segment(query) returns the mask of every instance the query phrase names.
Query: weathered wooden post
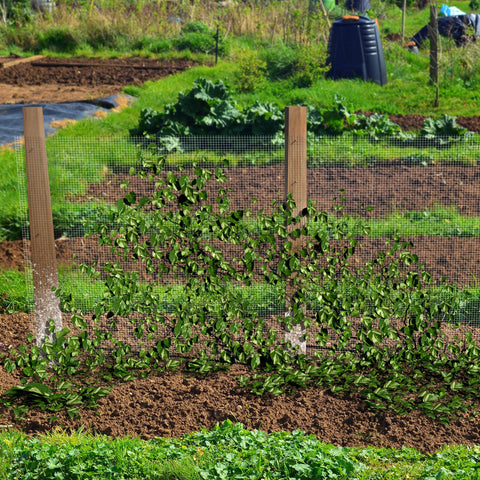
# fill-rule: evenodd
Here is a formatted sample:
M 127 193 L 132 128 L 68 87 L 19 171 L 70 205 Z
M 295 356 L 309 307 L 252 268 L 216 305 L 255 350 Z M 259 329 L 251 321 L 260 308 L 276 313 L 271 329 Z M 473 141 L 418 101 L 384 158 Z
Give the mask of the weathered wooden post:
M 46 340 L 52 341 L 55 337 L 48 329 L 50 319 L 54 321 L 56 331 L 62 330 L 62 319 L 59 301 L 52 288 L 58 286 L 58 279 L 50 192 L 43 115 L 43 107 L 24 107 L 23 112 L 27 183 L 31 249 L 35 306 L 35 333 L 37 346 L 41 347 Z
M 403 0 L 402 9 L 402 25 L 401 30 L 402 44 L 403 46 L 405 35 L 405 22 L 406 16 L 407 0 Z
M 436 92 L 435 96 L 434 107 L 438 107 L 439 103 L 439 82 L 438 59 L 438 18 L 437 5 L 432 3 L 430 6 L 430 20 L 428 30 L 429 34 L 430 46 L 430 83 L 436 87 Z
M 287 199 L 289 194 L 291 194 L 296 206 L 293 212 L 294 217 L 300 214 L 307 206 L 307 111 L 306 107 L 286 107 L 285 112 L 285 195 Z M 291 342 L 292 346 L 299 346 L 298 353 L 306 354 L 306 341 L 302 338 L 305 333 L 305 328 L 303 324 L 296 324 L 293 330 L 287 330 L 285 334 L 285 340 Z M 286 281 L 286 316 L 292 316 L 292 311 L 293 300 L 296 290 L 294 283 L 294 277 L 290 276 Z M 300 238 L 292 239 L 292 255 L 298 252 L 302 248 L 304 239 Z M 302 217 L 300 224 L 296 224 L 293 228 L 301 227 L 305 225 L 306 217 Z

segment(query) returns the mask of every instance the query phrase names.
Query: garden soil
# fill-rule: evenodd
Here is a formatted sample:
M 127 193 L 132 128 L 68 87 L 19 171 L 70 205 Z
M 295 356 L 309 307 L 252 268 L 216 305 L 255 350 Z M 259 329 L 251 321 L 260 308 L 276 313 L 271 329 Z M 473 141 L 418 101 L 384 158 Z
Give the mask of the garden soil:
M 271 395 L 258 396 L 240 389 L 237 376 L 251 374 L 244 366 L 236 366 L 229 370 L 203 376 L 181 372 L 156 372 L 145 378 L 114 385 L 109 396 L 101 400 L 97 409 L 81 411 L 81 418 L 71 419 L 62 412 L 53 421 L 50 414 L 38 411 L 28 412 L 24 420 L 15 419 L 11 412 L 0 406 L 0 428 L 19 428 L 30 434 L 42 433 L 58 427 L 72 429 L 83 427 L 93 432 L 114 436 L 129 435 L 144 438 L 179 436 L 203 428 L 209 428 L 227 419 L 244 424 L 247 428 L 271 431 L 299 429 L 317 436 L 320 440 L 340 446 L 354 446 L 413 447 L 425 452 L 431 452 L 449 444 L 480 445 L 480 404 L 473 404 L 468 412 L 444 425 L 416 412 L 401 417 L 389 412 L 371 412 L 358 396 L 337 396 L 322 388 L 302 389 L 275 397 Z M 21 65 L 0 70 L 0 103 L 29 103 L 86 100 L 119 93 L 126 84 L 137 84 L 162 76 L 157 68 L 144 77 L 141 68 L 128 69 L 129 60 L 113 60 L 102 64 L 114 62 L 113 67 L 75 66 L 76 73 L 62 78 L 63 66 L 37 67 L 33 65 Z M 444 185 L 445 199 L 458 195 L 450 201 L 463 206 L 462 213 L 480 215 L 480 190 L 474 168 L 467 174 L 452 167 L 404 167 L 397 170 L 403 180 L 399 189 L 398 177 L 383 183 L 383 197 L 377 192 L 378 205 L 370 196 L 365 203 L 386 214 L 395 204 L 409 209 L 409 202 L 414 201 L 415 211 L 431 207 L 436 200 L 419 194 L 419 185 L 437 181 Z M 461 285 L 470 285 L 480 264 L 480 250 L 477 239 L 457 237 L 442 238 L 420 237 L 414 240 L 413 249 L 437 279 L 443 276 Z M 339 188 L 344 188 L 352 200 L 350 206 L 353 210 L 365 201 L 361 193 L 373 178 L 362 177 L 361 182 L 354 168 L 335 172 L 319 169 L 311 172 L 316 190 L 326 192 L 321 198 L 332 198 Z M 32 328 L 32 314 L 0 314 L 0 350 L 5 352 L 22 344 Z M 279 175 L 278 166 L 269 166 L 253 171 L 240 168 L 234 181 L 244 186 L 254 185 L 257 192 L 270 189 L 272 176 Z M 23 268 L 24 257 L 22 241 L 0 243 L 0 268 Z M 70 262 L 73 252 L 87 257 L 94 245 L 81 239 L 56 239 L 59 262 Z M 100 195 L 112 199 L 118 196 L 118 189 L 112 187 L 123 179 L 119 175 L 108 179 L 101 186 L 91 186 L 88 196 Z M 17 373 L 9 374 L 0 365 L 0 394 L 20 381 Z M 395 116 L 394 121 L 411 130 L 417 129 L 424 123 L 421 116 Z M 458 119 L 459 123 L 472 130 L 479 131 L 480 122 L 475 118 Z M 162 74 L 173 73 L 188 66 L 172 64 Z M 380 248 L 381 240 L 365 246 L 367 252 Z M 67 61 L 49 59 L 50 63 Z M 332 205 L 326 204 L 321 208 L 329 209 Z M 141 60 L 132 60 L 134 66 Z M 68 61 L 82 63 L 86 60 Z
M 124 87 L 131 85 L 139 86 L 149 80 L 156 80 L 180 72 L 193 65 L 193 61 L 181 60 L 160 62 L 154 59 L 140 58 L 121 58 L 108 60 L 77 58 L 72 59 L 43 57 L 30 63 L 23 63 L 5 68 L 0 68 L 0 104 L 23 104 L 54 103 L 97 100 L 121 93 Z M 0 57 L 0 63 L 12 61 L 10 57 Z

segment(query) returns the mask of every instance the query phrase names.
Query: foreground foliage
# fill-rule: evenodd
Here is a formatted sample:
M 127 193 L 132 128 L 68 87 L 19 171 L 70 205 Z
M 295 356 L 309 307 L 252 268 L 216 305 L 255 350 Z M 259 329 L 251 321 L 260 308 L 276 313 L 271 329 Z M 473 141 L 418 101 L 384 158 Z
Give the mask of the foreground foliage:
M 232 479 L 266 480 L 275 479 L 310 479 L 324 480 L 343 479 L 437 479 L 468 479 L 477 478 L 480 450 L 476 447 L 447 447 L 431 455 L 422 454 L 412 449 L 404 448 L 399 450 L 380 448 L 341 448 L 323 443 L 313 436 L 304 434 L 300 431 L 269 433 L 245 430 L 242 425 L 227 421 L 209 431 L 204 430 L 176 439 L 157 438 L 148 442 L 130 438 L 114 439 L 80 433 L 66 434 L 60 431 L 32 439 L 16 433 L 0 433 L 0 479 L 6 480 L 21 479 L 49 480 L 53 478 L 96 478 L 100 480 L 111 478 L 122 479 L 146 478 L 159 480 L 176 478 L 213 480 Z

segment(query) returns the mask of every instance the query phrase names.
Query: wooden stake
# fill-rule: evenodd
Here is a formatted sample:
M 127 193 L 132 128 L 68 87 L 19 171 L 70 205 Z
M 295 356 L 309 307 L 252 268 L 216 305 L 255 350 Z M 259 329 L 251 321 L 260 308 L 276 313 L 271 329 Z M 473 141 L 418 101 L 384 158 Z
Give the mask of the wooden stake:
M 52 288 L 58 286 L 58 280 L 49 181 L 43 115 L 43 107 L 24 107 L 23 112 L 28 200 L 30 228 L 31 250 L 35 304 L 35 332 L 37 345 L 41 347 L 46 340 L 52 341 L 55 337 L 48 329 L 50 319 L 54 320 L 55 326 L 55 332 L 62 329 L 62 319 L 59 301 Z
M 286 107 L 285 112 L 285 191 L 286 199 L 290 193 L 296 204 L 295 210 L 292 212 L 294 217 L 298 216 L 307 206 L 307 130 L 306 126 L 307 112 L 306 107 Z M 298 353 L 306 354 L 306 341 L 302 338 L 305 333 L 305 328 L 303 324 L 297 324 L 294 329 L 285 333 L 285 340 L 291 342 L 292 346 L 299 346 Z M 286 316 L 292 316 L 292 311 L 293 299 L 296 292 L 293 275 L 286 282 Z M 304 240 L 301 237 L 297 239 L 292 239 L 292 254 L 297 253 L 302 248 Z M 306 217 L 302 217 L 300 225 L 296 224 L 294 228 L 305 226 Z
M 439 76 L 438 67 L 438 25 L 437 4 L 430 4 L 430 20 L 429 27 L 430 53 L 430 83 L 434 85 L 438 85 Z

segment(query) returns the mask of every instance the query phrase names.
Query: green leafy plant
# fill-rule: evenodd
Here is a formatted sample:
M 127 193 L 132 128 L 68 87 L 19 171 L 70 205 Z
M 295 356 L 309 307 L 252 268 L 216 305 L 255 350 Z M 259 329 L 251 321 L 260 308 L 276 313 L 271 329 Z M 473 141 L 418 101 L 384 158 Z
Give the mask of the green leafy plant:
M 360 136 L 367 136 L 373 140 L 378 140 L 383 137 L 388 137 L 392 139 L 408 140 L 413 138 L 413 134 L 402 132 L 400 126 L 391 121 L 387 116 L 375 113 L 369 116 L 363 115 L 357 115 L 354 126 L 354 134 Z
M 242 92 L 252 92 L 259 88 L 265 82 L 266 62 L 260 58 L 257 52 L 244 49 L 236 56 L 236 62 L 238 69 L 236 73 L 236 82 L 238 90 Z
M 311 87 L 314 82 L 320 79 L 324 78 L 330 67 L 326 63 L 326 51 L 324 47 L 303 46 L 297 49 L 296 54 L 295 70 L 292 76 L 293 84 L 298 87 L 303 88 Z
M 427 118 L 420 132 L 420 137 L 429 143 L 433 143 L 434 145 L 443 147 L 451 145 L 452 143 L 472 136 L 472 132 L 470 132 L 465 128 L 458 125 L 455 117 L 444 114 L 438 119 Z
M 74 416 L 81 405 L 94 406 L 115 378 L 126 380 L 154 369 L 183 367 L 203 374 L 238 363 L 249 365 L 254 374 L 241 380 L 241 385 L 257 393 L 278 394 L 288 389 L 320 384 L 334 392 L 358 392 L 372 409 L 393 409 L 401 414 L 416 409 L 445 422 L 479 395 L 479 351 L 469 332 L 462 337 L 445 331 L 456 332 L 452 319 L 461 299 L 452 285 L 433 286 L 431 276 L 409 250 L 412 245 L 397 238 L 362 266 L 353 266 L 352 257 L 361 247 L 360 237 L 368 233 L 364 223 L 342 214 L 343 197 L 338 200 L 337 216 L 329 216 L 310 203 L 299 215 L 293 215 L 295 204 L 292 199 L 273 205 L 272 213 L 259 212 L 254 233 L 247 227 L 252 217 L 250 209 L 232 210 L 227 190 L 221 186 L 226 180 L 225 172 L 219 167 L 212 170 L 196 167 L 189 171 L 164 170 L 165 158 L 152 152 L 138 171 L 132 167 L 130 173 L 151 184 L 151 194 L 141 198 L 124 183 L 127 192 L 106 215 L 106 221 L 92 226 L 100 245 L 107 245 L 119 261 L 107 263 L 101 269 L 94 265 L 82 265 L 83 273 L 94 280 L 104 279 L 104 293 L 95 305 L 91 321 L 79 312 L 72 317 L 73 330 L 64 329 L 40 348 L 32 343 L 4 355 L 3 365 L 8 372 L 19 369 L 23 375 L 22 386 L 11 388 L 2 399 L 20 415 L 29 406 L 55 411 L 65 408 Z M 262 310 L 251 306 L 233 285 L 250 287 L 259 281 L 269 284 L 275 299 L 285 304 L 285 313 L 276 317 L 263 316 Z M 171 304 L 169 316 L 165 315 L 161 285 L 172 275 L 182 282 L 183 296 Z M 141 283 L 139 271 L 122 268 L 122 261 L 133 257 L 152 280 Z M 61 288 L 57 291 L 64 310 L 73 311 L 72 296 Z M 97 370 L 100 385 L 84 385 L 82 375 Z M 211 181 L 220 184 L 215 198 L 208 198 L 206 187 Z M 128 318 L 128 333 L 122 335 L 118 322 Z M 310 356 L 301 344 L 307 340 L 315 349 Z
M 228 136 L 238 135 L 259 136 L 274 136 L 282 129 L 284 120 L 283 115 L 277 107 L 272 104 L 258 102 L 242 110 L 233 99 L 224 83 L 220 81 L 215 83 L 200 77 L 195 82 L 193 88 L 188 92 L 179 94 L 177 103 L 166 106 L 163 113 L 148 108 L 142 110 L 138 127 L 130 132 L 134 135 L 142 135 L 148 138 L 156 139 L 165 151 L 182 151 L 187 147 L 180 137 L 199 135 L 210 137 L 219 135 Z
M 335 95 L 333 107 L 329 108 L 319 109 L 311 108 L 307 110 L 309 130 L 313 133 L 319 135 L 341 135 L 345 132 L 353 129 L 357 119 L 357 115 L 350 111 L 349 105 L 347 105 L 345 98 L 338 95 Z

